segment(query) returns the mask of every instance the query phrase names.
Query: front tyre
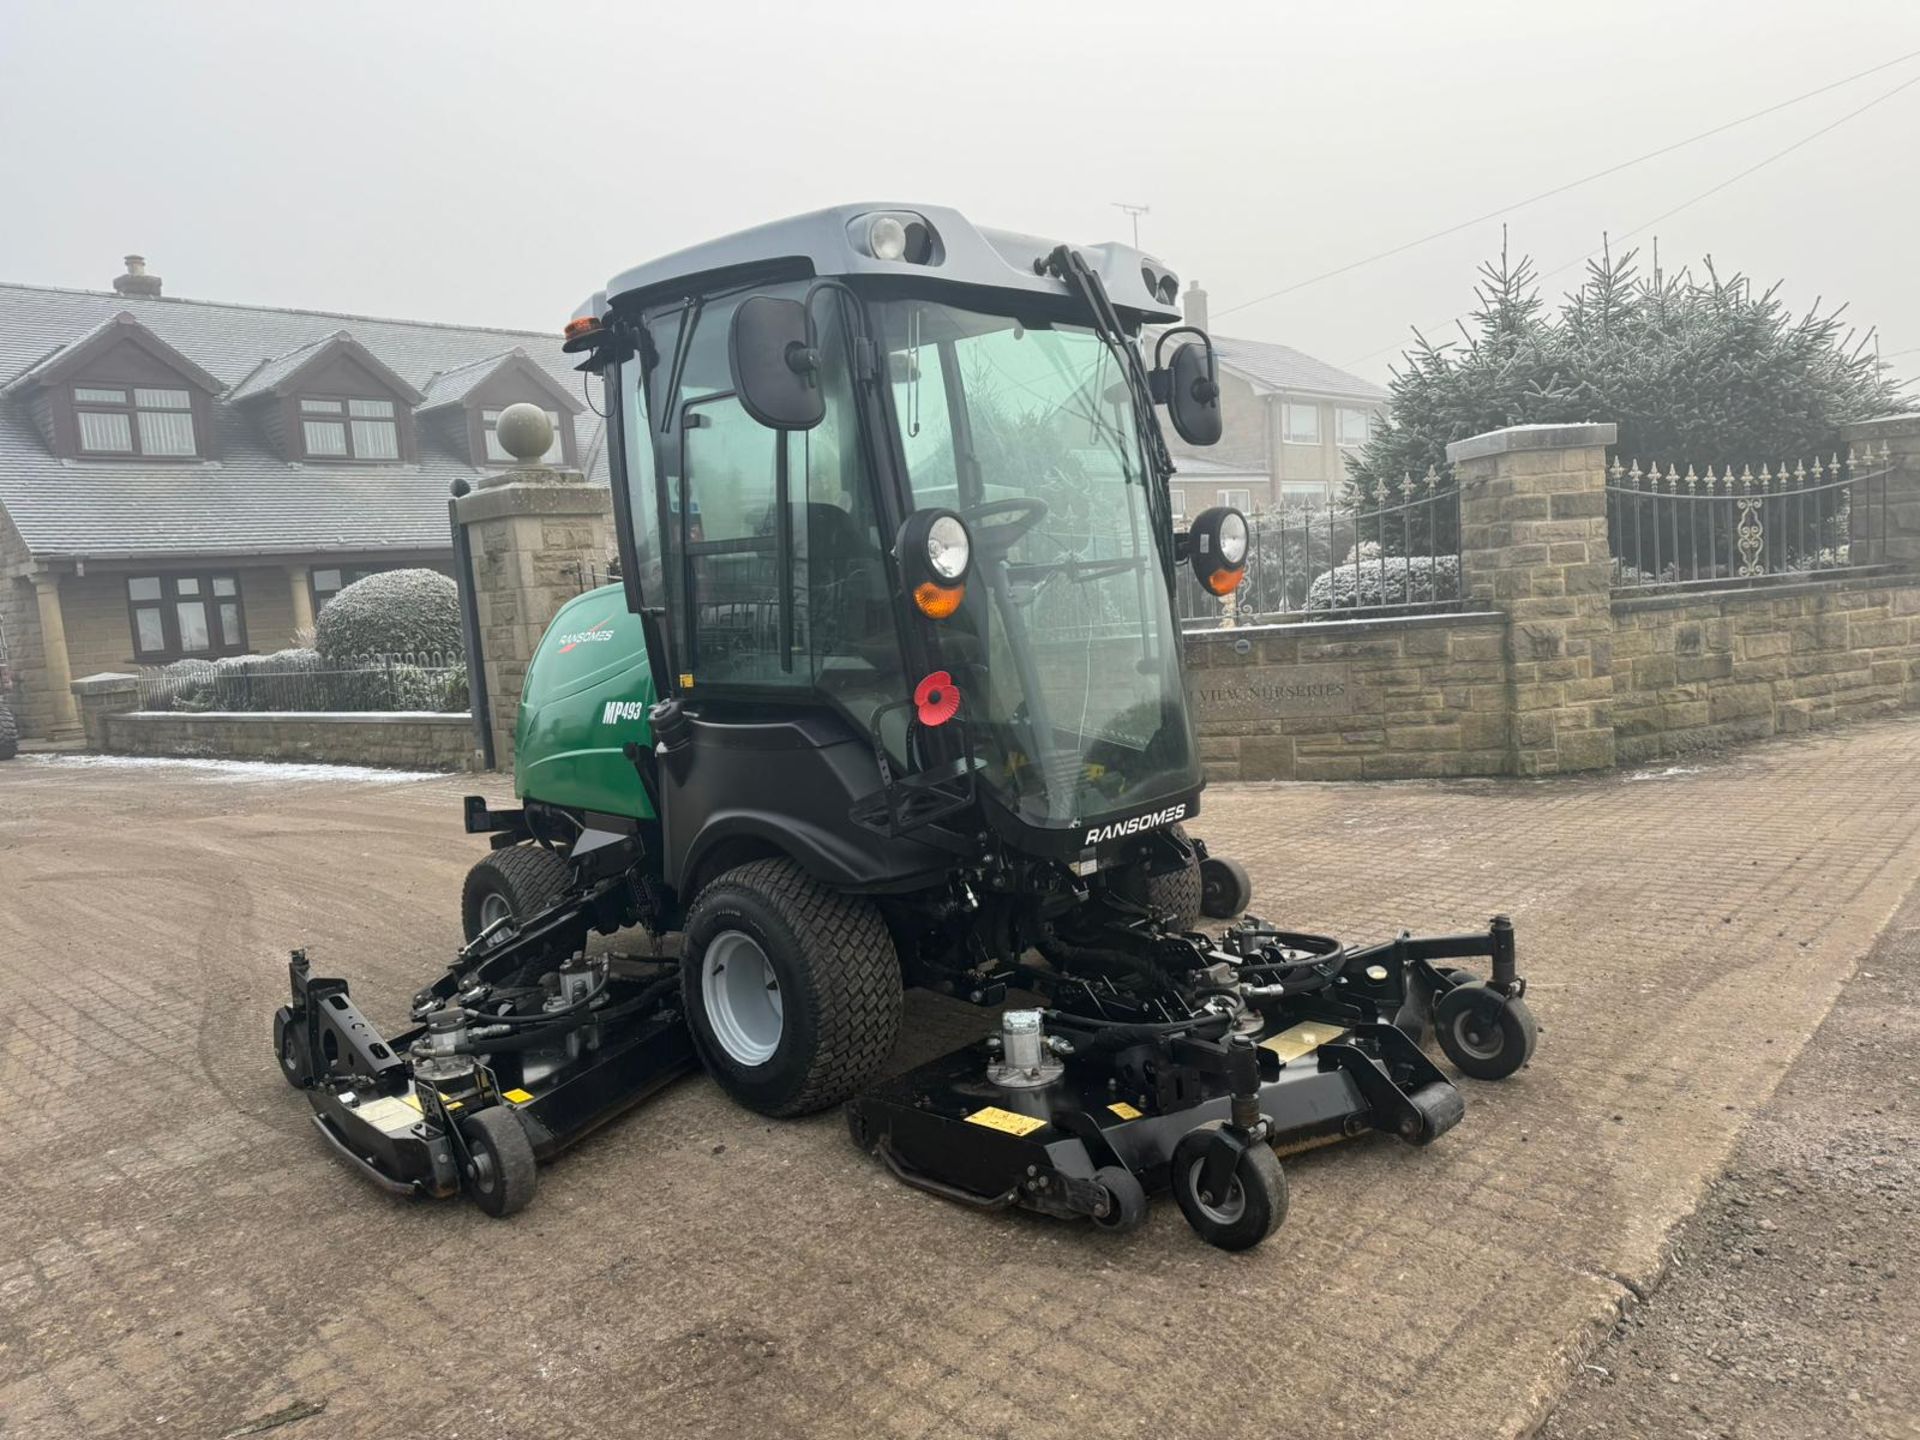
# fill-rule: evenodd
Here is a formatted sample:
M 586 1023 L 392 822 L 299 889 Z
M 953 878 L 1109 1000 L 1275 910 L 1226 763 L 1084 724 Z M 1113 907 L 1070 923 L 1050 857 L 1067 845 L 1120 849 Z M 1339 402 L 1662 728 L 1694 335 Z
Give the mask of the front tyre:
M 682 959 L 682 991 L 695 1044 L 709 1073 L 738 1102 L 765 1115 L 792 1116 L 823 1110 L 850 1097 L 871 1082 L 893 1050 L 901 1019 L 902 987 L 898 958 L 880 914 L 868 902 L 833 891 L 787 860 L 761 860 L 727 871 L 701 890 L 687 918 Z
M 1288 1208 L 1288 1191 L 1280 1162 L 1267 1144 L 1255 1142 L 1241 1151 L 1224 1195 L 1214 1195 L 1204 1189 L 1203 1172 L 1214 1125 L 1189 1131 L 1176 1146 L 1170 1165 L 1170 1182 L 1176 1201 L 1193 1230 L 1209 1244 L 1228 1251 L 1246 1250 L 1258 1244 L 1283 1222 Z
M 1443 1053 L 1463 1073 L 1475 1079 L 1498 1080 L 1512 1075 L 1530 1059 L 1537 1042 L 1537 1023 L 1522 999 L 1507 996 L 1478 980 L 1458 984 L 1439 998 L 1434 1007 L 1434 1025 Z
M 1235 918 L 1244 912 L 1252 900 L 1252 883 L 1247 871 L 1240 863 L 1229 858 L 1209 855 L 1198 867 L 1200 884 L 1200 911 L 1208 918 L 1225 920 Z

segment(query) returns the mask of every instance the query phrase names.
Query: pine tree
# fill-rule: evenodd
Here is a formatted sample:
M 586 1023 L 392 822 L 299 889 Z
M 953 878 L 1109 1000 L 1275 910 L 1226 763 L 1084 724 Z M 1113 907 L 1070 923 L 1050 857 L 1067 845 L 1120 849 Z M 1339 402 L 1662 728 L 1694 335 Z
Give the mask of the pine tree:
M 1504 249 L 1499 260 L 1481 266 L 1476 308 L 1458 340 L 1435 344 L 1419 333 L 1392 376 L 1389 423 L 1348 459 L 1350 481 L 1390 480 L 1444 466 L 1447 443 L 1513 424 L 1612 420 L 1619 426 L 1618 455 L 1680 465 L 1776 463 L 1839 449 L 1838 430 L 1848 422 L 1915 408 L 1888 377 L 1864 338 L 1844 329 L 1841 310 L 1822 312 L 1819 301 L 1797 319 L 1780 300 L 1778 284 L 1758 293 L 1743 275 L 1722 279 L 1708 256 L 1701 276 L 1642 273 L 1634 250 L 1590 262 L 1581 285 L 1549 316 L 1530 259 L 1510 263 Z

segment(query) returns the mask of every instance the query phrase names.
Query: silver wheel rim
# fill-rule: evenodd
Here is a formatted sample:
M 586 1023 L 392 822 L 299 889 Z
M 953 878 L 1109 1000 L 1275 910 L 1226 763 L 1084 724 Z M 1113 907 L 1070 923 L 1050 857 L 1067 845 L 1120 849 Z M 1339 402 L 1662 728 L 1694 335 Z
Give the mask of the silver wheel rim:
M 1453 1028 L 1453 1036 L 1456 1044 L 1463 1053 L 1480 1060 L 1494 1060 L 1501 1054 L 1504 1045 L 1502 1029 L 1496 1017 L 1489 1016 L 1480 1021 L 1472 1010 L 1456 1018 Z
M 783 1005 L 778 978 L 762 948 L 753 938 L 739 931 L 725 931 L 711 939 L 702 957 L 701 984 L 703 1008 L 716 1041 L 729 1058 L 746 1067 L 766 1063 L 778 1047 L 784 1030 Z
M 1193 1162 L 1188 1179 L 1189 1190 L 1199 1211 L 1211 1222 L 1223 1226 L 1234 1224 L 1244 1216 L 1246 1206 L 1245 1193 L 1237 1176 L 1230 1181 L 1227 1194 L 1218 1204 L 1210 1203 L 1202 1196 L 1202 1174 L 1205 1162 L 1203 1158 Z
M 485 933 L 500 922 L 512 920 L 513 914 L 511 904 L 505 896 L 498 892 L 490 892 L 483 897 L 479 915 L 481 932 Z

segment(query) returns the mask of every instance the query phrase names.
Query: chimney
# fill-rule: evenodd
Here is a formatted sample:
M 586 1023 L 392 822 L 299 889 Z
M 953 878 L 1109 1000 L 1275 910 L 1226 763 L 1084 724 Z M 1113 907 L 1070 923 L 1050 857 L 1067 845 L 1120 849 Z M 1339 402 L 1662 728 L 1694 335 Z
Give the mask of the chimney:
M 162 282 L 161 277 L 148 275 L 144 257 L 136 254 L 131 254 L 124 257 L 127 272 L 113 279 L 113 287 L 120 295 L 135 297 L 157 297 L 161 296 Z
M 1208 330 L 1208 294 L 1201 288 L 1196 280 L 1191 282 L 1188 290 L 1183 297 L 1183 310 L 1185 323 L 1205 331 Z

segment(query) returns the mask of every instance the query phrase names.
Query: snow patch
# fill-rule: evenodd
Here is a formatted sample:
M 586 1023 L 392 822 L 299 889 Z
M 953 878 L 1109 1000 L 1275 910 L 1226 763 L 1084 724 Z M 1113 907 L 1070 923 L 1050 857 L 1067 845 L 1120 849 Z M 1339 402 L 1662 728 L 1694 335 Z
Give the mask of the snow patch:
M 1704 773 L 1705 767 L 1696 766 L 1690 767 L 1672 766 L 1662 770 L 1642 770 L 1626 774 L 1623 778 L 1627 782 L 1660 780 Z
M 40 754 L 21 754 L 21 762 L 58 769 L 182 769 L 202 772 L 211 779 L 229 783 L 288 783 L 309 782 L 395 784 L 443 778 L 439 772 L 390 769 L 358 765 L 234 760 L 230 759 L 81 754 Z

